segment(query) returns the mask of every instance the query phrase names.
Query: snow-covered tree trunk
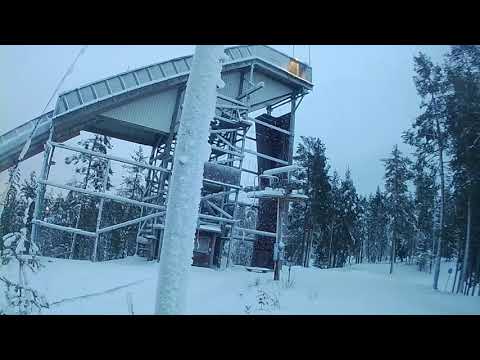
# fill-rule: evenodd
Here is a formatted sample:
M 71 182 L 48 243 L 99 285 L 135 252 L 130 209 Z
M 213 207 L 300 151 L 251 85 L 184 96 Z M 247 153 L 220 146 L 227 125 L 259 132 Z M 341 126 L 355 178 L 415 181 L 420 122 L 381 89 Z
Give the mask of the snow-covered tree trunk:
M 396 244 L 394 230 L 392 232 L 390 225 L 388 225 L 387 228 L 387 239 L 388 237 L 391 241 L 391 247 L 390 264 L 390 268 L 389 273 L 392 274 L 394 270 L 395 257 L 396 255 L 395 250 Z
M 367 243 L 368 239 L 367 240 L 367 236 L 364 232 L 364 236 L 362 242 L 362 253 L 360 259 L 360 261 L 361 263 L 368 262 L 368 258 L 367 247 L 368 247 Z
M 188 282 L 188 275 L 192 262 L 193 247 L 197 224 L 203 177 L 204 162 L 208 160 L 210 149 L 208 142 L 210 122 L 214 118 L 217 96 L 217 85 L 222 85 L 220 59 L 224 57 L 223 46 L 219 45 L 197 45 L 192 66 L 187 84 L 184 103 L 178 133 L 173 168 L 173 172 L 171 177 L 164 235 L 160 260 L 157 288 L 155 314 L 181 314 L 185 312 L 186 304 L 186 293 Z
M 463 291 L 467 277 L 467 270 L 470 250 L 471 218 L 471 195 L 469 194 L 467 201 L 467 226 L 466 233 L 465 248 L 462 267 L 461 268 L 460 278 L 459 279 L 457 293 Z
M 438 141 L 439 153 L 440 187 L 441 196 L 440 211 L 440 226 L 438 238 L 438 242 L 436 252 L 435 264 L 434 275 L 433 287 L 436 291 L 438 289 L 438 285 L 441 263 L 441 253 L 444 228 L 445 201 L 445 178 L 444 173 L 443 152 L 444 150 L 441 130 L 438 119 L 436 121 L 436 129 L 439 137 Z

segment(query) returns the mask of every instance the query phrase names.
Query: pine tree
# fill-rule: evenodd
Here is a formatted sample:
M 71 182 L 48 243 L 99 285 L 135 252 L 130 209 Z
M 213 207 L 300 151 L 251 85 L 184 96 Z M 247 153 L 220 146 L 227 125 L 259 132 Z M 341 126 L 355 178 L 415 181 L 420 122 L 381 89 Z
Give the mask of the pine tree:
M 133 165 L 123 165 L 126 173 L 123 178 L 118 194 L 133 200 L 141 201 L 145 190 L 146 170 L 144 167 Z M 134 226 L 129 226 L 118 230 L 118 241 L 113 240 L 111 244 L 114 256 L 117 257 L 119 256 L 124 257 L 129 255 L 133 255 L 135 246 L 136 234 L 136 230 L 139 225 Z M 121 207 L 116 203 L 112 213 L 117 219 L 116 223 L 120 222 L 123 213 L 123 222 L 140 216 L 140 207 L 127 204 Z M 148 158 L 144 153 L 142 146 L 137 146 L 130 158 L 137 163 L 147 164 Z M 120 249 L 116 252 L 114 249 Z
M 0 236 L 4 236 L 10 233 L 18 232 L 21 229 L 24 205 L 19 195 L 20 189 L 20 170 L 14 171 L 12 167 L 9 171 L 9 182 L 11 185 L 6 194 L 4 208 L 0 220 Z M 3 244 L 0 251 L 0 253 L 3 249 Z
M 337 245 L 341 255 L 340 260 L 340 264 L 343 265 L 347 260 L 350 261 L 350 256 L 354 251 L 359 241 L 354 236 L 354 227 L 358 219 L 358 205 L 359 199 L 355 187 L 351 178 L 351 173 L 349 169 L 347 169 L 344 180 L 342 180 L 340 188 L 341 199 L 340 216 L 342 225 L 340 226 L 338 234 L 343 234 L 338 240 Z
M 74 153 L 73 155 L 65 158 L 65 164 L 72 164 L 76 165 L 75 172 L 78 174 L 84 175 L 84 182 L 87 186 L 97 191 L 102 190 L 104 174 L 106 170 L 106 160 L 102 158 L 83 153 Z M 110 137 L 96 134 L 92 137 L 78 141 L 78 143 L 83 149 L 106 154 L 113 148 Z M 109 171 L 106 189 L 108 191 L 112 186 L 110 179 L 110 175 L 114 175 L 111 169 Z
M 35 206 L 35 201 L 37 194 L 37 182 L 36 175 L 35 171 L 31 171 L 29 179 L 24 180 L 20 188 L 21 195 L 25 200 L 28 205 L 28 216 L 26 224 L 27 228 L 27 237 L 30 238 L 32 229 L 32 222 Z
M 288 224 L 285 251 L 285 257 L 288 262 L 298 265 L 305 265 L 305 260 L 303 255 L 305 251 L 307 238 L 305 230 L 306 226 L 305 215 L 307 211 L 307 204 L 303 202 L 293 202 L 290 207 L 288 215 Z
M 440 190 L 439 229 L 438 244 L 436 254 L 433 288 L 437 289 L 440 270 L 442 242 L 444 227 L 445 199 L 445 181 L 444 158 L 448 143 L 446 127 L 445 88 L 444 72 L 440 66 L 435 65 L 425 54 L 421 53 L 414 58 L 414 67 L 416 74 L 414 78 L 416 89 L 422 100 L 420 108 L 423 109 L 423 113 L 418 116 L 411 129 L 404 134 L 404 140 L 411 145 L 416 146 L 421 156 L 432 154 L 437 158 L 438 168 L 438 172 L 440 179 Z
M 367 252 L 369 261 L 374 263 L 383 261 L 387 246 L 387 239 L 386 235 L 388 220 L 388 215 L 385 195 L 381 192 L 378 186 L 375 195 L 369 197 L 366 219 L 367 235 L 366 233 L 368 245 Z
M 319 244 L 323 244 L 323 236 L 326 232 L 327 220 L 329 208 L 329 197 L 330 187 L 328 173 L 329 167 L 325 153 L 325 147 L 319 138 L 311 137 L 301 137 L 301 142 L 298 146 L 296 155 L 294 161 L 307 170 L 299 175 L 299 180 L 304 180 L 305 184 L 303 191 L 309 198 L 305 211 L 304 233 L 303 246 L 303 251 L 304 266 L 308 266 L 309 259 L 313 241 L 317 242 L 316 251 L 316 263 L 322 262 L 325 255 L 325 247 Z
M 145 168 L 140 166 L 132 165 L 124 165 L 123 168 L 125 169 L 126 175 L 123 176 L 123 179 L 119 193 L 124 195 L 131 199 L 140 200 L 143 196 L 145 177 Z M 147 164 L 148 158 L 143 152 L 143 148 L 140 146 L 135 150 L 131 156 L 132 160 L 138 163 Z
M 65 158 L 65 164 L 76 164 L 75 173 L 83 175 L 83 179 L 79 187 L 96 191 L 108 191 L 112 186 L 110 177 L 113 173 L 110 167 L 107 174 L 107 167 L 108 163 L 105 159 L 82 153 L 76 153 L 73 155 Z M 82 194 L 76 194 L 71 197 L 77 198 L 78 214 L 75 226 L 76 228 L 80 227 L 87 230 L 94 231 L 96 227 L 96 220 L 98 213 L 98 207 L 100 199 Z M 112 148 L 110 137 L 96 134 L 94 136 L 77 142 L 84 149 L 105 154 Z M 72 239 L 72 246 L 70 258 L 90 258 L 93 250 L 93 246 L 90 242 L 82 241 L 81 244 L 77 244 L 77 234 L 73 234 Z M 107 182 L 106 189 L 102 189 L 105 173 L 107 177 Z
M 340 188 L 340 179 L 337 172 L 334 170 L 331 180 L 330 184 L 329 203 L 327 219 L 328 219 L 328 223 L 326 227 L 329 235 L 328 244 L 328 267 L 336 267 L 338 262 L 337 259 L 337 244 L 336 240 L 338 237 L 338 229 L 343 225 L 341 220 L 342 212 L 342 200 Z
M 410 223 L 412 222 L 411 206 L 408 195 L 408 189 L 407 182 L 413 177 L 410 168 L 411 162 L 406 156 L 405 158 L 395 144 L 390 158 L 383 160 L 385 167 L 385 182 L 387 205 L 390 221 L 390 229 L 389 233 L 391 237 L 390 273 L 392 273 L 394 265 L 397 255 L 402 258 L 406 256 L 405 247 L 405 243 L 411 235 Z
M 29 275 L 38 271 L 41 265 L 37 257 L 39 249 L 34 241 L 29 237 L 27 237 L 27 230 L 30 208 L 33 198 L 28 198 L 27 204 L 24 208 L 24 214 L 22 220 L 22 226 L 20 231 L 6 234 L 2 238 L 3 249 L 0 259 L 0 314 L 11 314 L 28 315 L 41 312 L 42 308 L 48 308 L 48 303 L 44 296 L 30 286 L 29 281 Z M 19 181 L 11 176 L 11 188 L 16 188 Z M 15 171 L 9 174 L 15 174 Z
M 248 241 L 249 235 L 241 231 L 237 231 L 238 238 L 234 239 L 232 255 L 233 255 L 232 262 L 234 264 L 248 266 L 251 264 L 253 251 L 253 241 Z M 256 229 L 256 223 L 258 212 L 256 207 L 245 204 L 239 204 L 238 212 L 237 212 L 239 223 L 238 227 L 248 229 Z M 299 257 L 295 257 L 298 253 L 297 249 L 299 248 L 295 242 L 300 238 L 294 234 L 292 236 L 291 228 L 289 228 L 287 234 L 287 245 L 286 249 L 287 255 L 287 260 L 294 261 L 297 259 L 297 264 L 301 265 Z M 292 221 L 289 225 L 293 225 Z M 292 212 L 288 214 L 291 216 Z
M 413 167 L 415 192 L 414 209 L 415 207 L 415 222 L 417 231 L 415 237 L 416 242 L 414 247 L 417 257 L 417 264 L 420 271 L 426 270 L 431 263 L 433 252 L 433 226 L 435 206 L 435 201 L 437 190 L 435 182 L 436 172 L 436 168 L 432 166 L 426 161 L 424 156 L 417 155 L 416 161 Z
M 75 207 L 69 202 L 69 197 L 64 198 L 61 193 L 54 194 L 53 192 L 45 194 L 45 211 L 44 220 L 50 223 L 57 224 L 62 226 L 71 227 L 75 225 L 77 214 Z M 65 236 L 65 232 L 44 227 L 40 227 L 40 234 L 38 238 L 41 239 L 41 252 L 44 256 L 59 257 L 67 257 L 70 253 L 71 242 L 68 236 Z
M 465 212 L 464 223 L 466 227 L 463 246 L 461 270 L 457 291 L 463 291 L 468 281 L 467 295 L 472 283 L 480 281 L 480 243 L 471 240 L 479 237 L 478 228 L 480 224 L 477 214 L 480 208 L 479 198 L 480 178 L 480 46 L 464 45 L 462 46 L 453 46 L 447 56 L 446 68 L 448 83 L 447 107 L 448 111 L 447 126 L 451 141 L 450 154 L 452 158 L 451 165 L 454 174 L 453 178 L 454 186 L 458 195 L 457 199 L 463 199 Z
M 357 215 L 357 220 L 354 229 L 355 238 L 358 239 L 356 250 L 356 263 L 360 263 L 367 262 L 367 251 L 368 247 L 367 228 L 367 217 L 368 201 L 367 197 L 363 196 L 359 196 Z

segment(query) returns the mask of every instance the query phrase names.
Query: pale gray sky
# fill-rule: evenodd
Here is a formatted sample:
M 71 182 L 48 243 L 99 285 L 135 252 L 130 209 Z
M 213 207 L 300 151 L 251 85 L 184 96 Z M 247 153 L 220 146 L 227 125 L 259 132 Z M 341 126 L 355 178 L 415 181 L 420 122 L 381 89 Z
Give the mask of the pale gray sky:
M 447 46 L 376 46 L 356 45 L 352 46 L 312 45 L 310 55 L 315 88 L 302 102 L 296 115 L 296 136 L 317 136 L 325 143 L 330 165 L 342 175 L 349 166 L 358 191 L 363 194 L 374 192 L 378 184 L 383 184 L 384 167 L 380 160 L 388 155 L 394 144 L 398 143 L 401 149 L 408 152 L 409 148 L 401 143 L 401 133 L 408 128 L 418 112 L 419 101 L 413 83 L 413 56 L 420 51 L 427 53 L 436 61 L 440 61 L 442 54 L 449 50 Z M 40 46 L 0 46 L 0 134 L 9 130 L 39 115 L 62 76 L 82 46 Z M 61 91 L 68 90 L 86 83 L 130 69 L 193 53 L 194 46 L 183 45 L 131 46 L 97 46 L 90 46 L 78 62 L 74 71 L 67 79 Z M 24 175 L 32 170 L 39 170 L 41 156 L 37 155 L 24 163 L 21 168 Z M 115 142 L 116 154 L 127 157 L 132 148 L 123 142 Z M 295 49 L 295 55 L 308 63 L 308 46 L 298 45 Z M 291 55 L 293 49 L 291 45 L 274 45 L 276 49 Z M 0 180 L 6 178 L 3 172 Z

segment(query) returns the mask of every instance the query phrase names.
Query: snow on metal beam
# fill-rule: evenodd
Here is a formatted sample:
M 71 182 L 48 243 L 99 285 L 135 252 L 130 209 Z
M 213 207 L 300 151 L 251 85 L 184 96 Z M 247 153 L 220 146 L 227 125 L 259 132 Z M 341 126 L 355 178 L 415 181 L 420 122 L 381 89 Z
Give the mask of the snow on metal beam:
M 232 223 L 232 224 L 241 220 L 228 219 L 220 217 L 204 214 L 199 214 L 199 218 L 208 220 L 212 220 L 221 222 Z
M 67 185 L 59 184 L 48 181 L 38 180 L 39 183 L 46 185 L 64 189 L 67 190 L 83 193 L 90 196 L 97 196 L 97 197 L 109 199 L 114 201 L 128 203 L 133 205 L 149 207 L 157 209 L 164 210 L 166 206 L 162 206 L 154 204 L 138 201 L 122 197 L 109 194 L 96 192 Z
M 211 147 L 212 150 L 215 150 L 226 153 L 239 157 L 243 158 L 244 156 L 244 155 L 238 152 L 232 151 L 213 145 Z
M 210 133 L 212 134 L 225 133 L 232 132 L 236 132 L 239 130 L 235 128 L 236 129 L 218 129 L 210 130 Z
M 228 213 L 210 201 L 209 200 L 205 200 L 210 206 L 228 218 L 231 219 L 234 217 Z
M 287 130 L 281 128 L 267 123 L 260 120 L 248 117 L 248 120 L 256 123 L 267 127 L 288 135 L 291 135 L 291 133 Z
M 216 193 L 206 195 L 201 197 L 201 200 L 206 200 L 212 198 L 229 195 L 236 192 L 238 190 L 230 190 L 228 191 L 224 191 Z
M 207 179 L 203 179 L 204 182 L 213 184 L 223 186 L 232 188 L 241 190 L 242 188 L 243 187 L 231 184 L 221 182 L 213 180 Z
M 286 165 L 290 164 L 286 161 L 273 157 L 248 149 L 244 149 L 244 152 L 247 153 L 269 160 L 285 165 Z
M 61 148 L 82 153 L 88 154 L 93 156 L 107 159 L 124 163 L 131 165 L 150 169 L 163 172 L 171 172 L 164 168 L 153 166 L 152 165 L 139 163 L 131 160 L 118 157 L 89 150 L 83 149 L 79 147 L 63 144 L 64 143 L 49 142 L 50 145 Z
M 135 219 L 131 220 L 118 224 L 103 228 L 98 230 L 99 235 L 100 234 L 106 232 L 115 230 L 127 226 L 136 224 L 140 222 L 154 218 L 159 217 L 165 214 L 165 212 L 160 212 L 151 214 Z
M 259 235 L 276 238 L 276 233 L 269 232 L 257 230 L 245 228 L 241 228 L 237 227 L 235 229 L 242 232 L 249 233 L 257 235 Z
M 45 227 L 54 229 L 68 232 L 89 237 L 96 237 L 96 233 L 82 230 L 74 228 L 67 227 L 54 224 L 45 222 L 40 220 L 33 219 L 31 223 Z
M 271 169 L 265 170 L 263 173 L 263 175 L 270 175 L 268 176 L 289 172 L 300 170 L 303 168 L 297 165 L 288 165 L 290 166 L 279 167 Z

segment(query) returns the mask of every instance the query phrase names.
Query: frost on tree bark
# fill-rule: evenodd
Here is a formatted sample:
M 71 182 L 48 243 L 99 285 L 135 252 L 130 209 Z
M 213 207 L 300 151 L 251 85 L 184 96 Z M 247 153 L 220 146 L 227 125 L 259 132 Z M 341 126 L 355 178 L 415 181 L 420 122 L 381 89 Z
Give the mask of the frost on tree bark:
M 188 282 L 188 275 L 192 262 L 193 247 L 198 217 L 203 176 L 204 162 L 208 161 L 210 150 L 208 142 L 210 121 L 214 118 L 217 96 L 217 85 L 223 86 L 220 75 L 222 66 L 219 60 L 225 56 L 221 45 L 197 45 L 185 93 L 185 98 L 179 127 L 169 194 L 164 235 L 159 265 L 156 299 L 155 314 L 181 314 L 185 312 L 186 304 L 186 293 Z
M 467 269 L 469 257 L 470 249 L 470 243 L 471 221 L 471 195 L 469 194 L 467 201 L 467 224 L 466 235 L 465 248 L 460 276 L 458 284 L 457 292 L 463 292 L 467 275 Z
M 438 289 L 438 285 L 441 263 L 441 253 L 444 228 L 445 199 L 445 178 L 444 173 L 443 150 L 444 152 L 443 143 L 441 130 L 438 119 L 436 122 L 436 129 L 439 137 L 438 141 L 439 153 L 439 160 L 440 180 L 441 184 L 440 189 L 441 194 L 440 215 L 440 227 L 435 261 L 434 278 L 433 287 L 436 291 Z

